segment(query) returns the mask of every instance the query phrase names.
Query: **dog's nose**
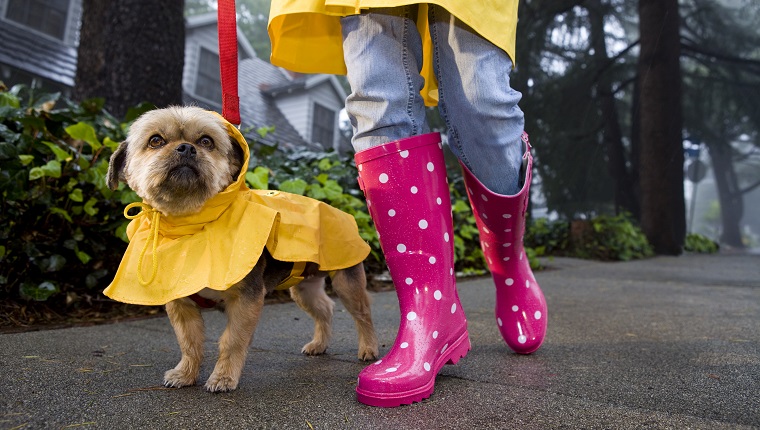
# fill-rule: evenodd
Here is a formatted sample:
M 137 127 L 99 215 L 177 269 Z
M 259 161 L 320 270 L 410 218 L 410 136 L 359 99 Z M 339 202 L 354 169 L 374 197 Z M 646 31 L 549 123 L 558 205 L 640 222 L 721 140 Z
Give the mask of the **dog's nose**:
M 187 143 L 183 143 L 178 146 L 177 145 L 176 151 L 182 156 L 194 157 L 196 154 L 196 149 L 194 146 Z

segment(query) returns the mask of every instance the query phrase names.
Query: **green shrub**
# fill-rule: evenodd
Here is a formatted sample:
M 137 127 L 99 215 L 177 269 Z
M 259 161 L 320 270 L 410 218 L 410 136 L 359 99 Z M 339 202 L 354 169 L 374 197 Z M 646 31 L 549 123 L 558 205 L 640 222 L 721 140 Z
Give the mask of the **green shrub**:
M 17 86 L 8 91 L 0 91 L 0 244 L 0 289 L 5 297 L 42 301 L 52 298 L 76 303 L 78 297 L 96 296 L 110 280 L 126 247 L 124 233 L 126 222 L 122 215 L 124 205 L 138 199 L 131 190 L 110 191 L 105 183 L 108 159 L 119 141 L 124 138 L 124 129 L 120 122 L 102 110 L 103 100 L 90 100 L 78 105 L 59 99 L 58 94 L 37 94 L 24 86 Z M 53 103 L 61 106 L 51 110 Z
M 643 233 L 634 223 L 628 213 L 615 216 L 601 215 L 590 220 L 576 220 L 571 222 L 560 220 L 537 219 L 528 221 L 525 238 L 525 247 L 532 250 L 537 257 L 546 256 L 562 256 L 606 261 L 615 260 L 627 260 L 650 257 L 654 254 L 652 249 Z
M 601 215 L 589 221 L 591 227 L 577 237 L 573 237 L 570 249 L 571 256 L 607 261 L 612 260 L 618 260 L 625 261 L 653 256 L 654 252 L 645 235 L 632 221 L 628 214 L 622 214 L 615 216 Z
M 691 233 L 686 236 L 684 250 L 688 252 L 701 253 L 717 253 L 719 249 L 719 245 L 714 241 L 700 234 Z
M 488 273 L 485 258 L 481 248 L 477 225 L 465 192 L 464 181 L 458 164 L 449 164 L 448 167 L 449 186 L 451 198 L 454 239 L 455 272 L 467 275 L 480 275 Z
M 138 196 L 122 183 L 117 191 L 110 190 L 105 183 L 108 160 L 117 143 L 124 139 L 129 122 L 152 106 L 139 106 L 129 112 L 125 121 L 121 122 L 103 110 L 103 100 L 90 100 L 77 105 L 54 94 L 36 94 L 28 88 L 18 86 L 8 90 L 0 90 L 0 275 L 0 291 L 6 299 L 43 301 L 55 308 L 86 305 L 110 283 L 126 247 L 126 220 L 123 215 L 124 205 L 139 200 Z M 367 211 L 363 193 L 358 188 L 356 167 L 351 157 L 333 152 L 295 151 L 289 153 L 259 144 L 252 138 L 252 157 L 246 179 L 251 188 L 276 189 L 308 196 L 328 203 L 354 216 L 361 236 L 370 244 L 372 257 L 367 262 L 369 270 L 376 273 L 386 269 L 376 232 Z M 484 273 L 485 264 L 479 244 L 475 224 L 466 199 L 454 199 L 457 271 L 468 273 Z
M 105 183 L 108 159 L 119 141 L 123 141 L 129 122 L 152 106 L 142 105 L 130 110 L 123 123 L 103 110 L 103 100 L 94 99 L 78 104 L 62 99 L 56 94 L 40 94 L 19 85 L 7 91 L 0 83 L 0 287 L 3 299 L 45 301 L 55 307 L 85 306 L 110 283 L 126 247 L 124 206 L 139 199 L 135 193 L 122 184 L 117 191 L 110 190 Z M 253 141 L 251 162 L 245 179 L 252 188 L 276 189 L 308 196 L 328 203 L 354 216 L 361 236 L 371 245 L 371 257 L 367 264 L 371 272 L 378 273 L 386 269 L 376 232 L 357 182 L 357 172 L 352 157 L 338 153 L 301 150 L 286 153 Z M 538 257 L 546 255 L 571 255 L 586 258 L 624 260 L 649 256 L 652 252 L 643 235 L 626 216 L 596 218 L 590 222 L 592 232 L 581 245 L 570 246 L 568 222 L 542 220 L 529 220 L 525 240 L 526 253 L 534 270 L 540 267 Z M 449 171 L 453 218 L 456 271 L 467 274 L 485 274 L 487 269 L 479 241 L 478 231 L 466 196 L 459 166 L 451 165 Z M 692 238 L 697 250 L 706 247 L 704 243 Z
M 532 248 L 537 256 L 552 255 L 560 255 L 566 252 L 568 248 L 569 238 L 569 223 L 565 221 L 551 221 L 546 218 L 540 218 L 536 219 L 530 218 L 527 223 L 524 243 L 527 248 Z

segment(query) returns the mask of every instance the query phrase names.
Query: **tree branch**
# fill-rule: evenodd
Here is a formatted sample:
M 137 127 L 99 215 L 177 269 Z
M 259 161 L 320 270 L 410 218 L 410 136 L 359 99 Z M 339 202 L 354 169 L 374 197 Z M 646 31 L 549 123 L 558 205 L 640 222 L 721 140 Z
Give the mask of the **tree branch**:
M 739 190 L 739 194 L 742 195 L 748 193 L 752 191 L 756 188 L 760 187 L 760 180 L 758 180 L 758 181 L 751 185 L 743 189 L 741 189 Z
M 721 54 L 719 53 L 697 47 L 693 45 L 682 42 L 681 47 L 682 51 L 691 52 L 713 58 L 722 61 L 730 63 L 760 67 L 760 61 L 739 57 Z

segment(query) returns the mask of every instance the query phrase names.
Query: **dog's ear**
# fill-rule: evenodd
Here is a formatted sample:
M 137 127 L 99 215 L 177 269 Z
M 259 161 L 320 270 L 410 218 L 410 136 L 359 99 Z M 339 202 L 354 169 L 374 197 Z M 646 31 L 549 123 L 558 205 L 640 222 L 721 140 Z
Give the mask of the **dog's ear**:
M 236 177 L 242 167 L 248 168 L 247 166 L 243 166 L 245 154 L 243 150 L 238 142 L 234 137 L 230 136 L 230 142 L 232 146 L 232 150 L 228 154 L 228 158 L 230 159 L 230 163 L 237 168 L 234 174 Z
M 127 153 L 127 141 L 122 141 L 110 157 L 106 178 L 107 184 L 111 190 L 117 190 L 120 180 L 123 180 L 124 176 L 123 172 L 125 165 Z

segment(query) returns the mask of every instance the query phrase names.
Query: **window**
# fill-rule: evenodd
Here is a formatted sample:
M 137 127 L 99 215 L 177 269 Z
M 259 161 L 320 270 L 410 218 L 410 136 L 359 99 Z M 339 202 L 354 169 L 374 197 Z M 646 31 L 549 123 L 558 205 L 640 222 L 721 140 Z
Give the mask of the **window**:
M 59 39 L 63 40 L 65 35 L 69 5 L 70 0 L 9 0 L 6 12 L 6 19 L 14 21 L 23 25 Z
M 220 64 L 219 55 L 205 48 L 201 48 L 200 53 L 198 67 L 198 71 L 195 88 L 196 95 L 210 101 L 218 103 L 222 103 L 222 95 L 220 75 Z
M 312 134 L 311 138 L 312 142 L 320 144 L 327 149 L 333 148 L 335 121 L 336 112 L 318 104 L 314 104 L 314 111 L 312 127 Z

